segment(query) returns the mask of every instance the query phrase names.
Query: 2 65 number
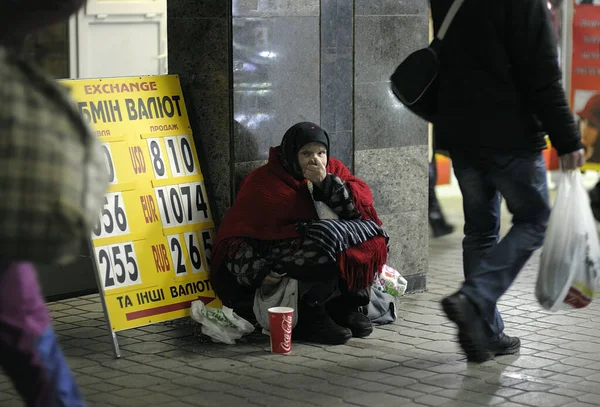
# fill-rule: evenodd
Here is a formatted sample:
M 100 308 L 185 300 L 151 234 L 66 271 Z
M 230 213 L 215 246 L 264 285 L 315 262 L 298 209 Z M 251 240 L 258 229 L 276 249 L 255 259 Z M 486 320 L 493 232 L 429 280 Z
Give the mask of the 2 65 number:
M 214 229 L 209 229 L 211 230 L 205 230 L 201 232 L 203 246 L 206 259 L 207 266 L 210 267 L 211 259 L 212 248 L 212 244 L 214 240 Z
M 193 273 L 197 273 L 206 271 L 202 257 L 201 249 L 198 240 L 198 236 L 197 232 L 188 232 L 181 235 L 171 235 L 167 237 L 171 252 L 171 256 L 175 269 L 176 276 L 184 275 L 188 273 L 188 265 L 191 265 L 191 269 Z M 189 264 L 187 263 L 186 259 L 189 259 Z

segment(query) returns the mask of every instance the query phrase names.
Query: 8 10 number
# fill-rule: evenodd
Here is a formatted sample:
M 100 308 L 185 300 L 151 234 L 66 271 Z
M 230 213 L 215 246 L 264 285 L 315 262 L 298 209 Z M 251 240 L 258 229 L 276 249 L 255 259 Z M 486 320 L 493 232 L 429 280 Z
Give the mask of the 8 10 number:
M 162 179 L 167 177 L 166 168 L 166 161 L 168 161 L 172 176 L 179 177 L 194 175 L 198 174 L 198 170 L 194 156 L 191 142 L 189 136 L 185 135 L 183 136 L 163 137 L 166 148 L 166 158 L 159 138 L 148 139 L 147 142 L 155 178 Z

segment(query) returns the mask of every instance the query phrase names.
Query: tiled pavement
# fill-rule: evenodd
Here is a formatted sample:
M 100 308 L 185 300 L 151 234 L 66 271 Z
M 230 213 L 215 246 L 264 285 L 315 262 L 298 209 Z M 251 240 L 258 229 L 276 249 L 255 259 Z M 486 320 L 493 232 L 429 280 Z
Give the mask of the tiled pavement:
M 351 341 L 345 346 L 327 347 L 295 343 L 293 356 L 273 356 L 266 351 L 268 344 L 266 337 L 252 336 L 235 346 L 204 343 L 193 337 L 191 326 L 163 324 L 119 333 L 123 356 L 120 360 L 113 359 L 97 297 L 88 297 L 51 304 L 56 327 L 70 363 L 91 406 L 170 406 L 330 406 L 341 405 L 364 406 L 557 406 L 582 407 L 600 404 L 600 301 L 587 309 L 576 312 L 553 314 L 541 311 L 533 295 L 537 259 L 532 260 L 500 305 L 506 321 L 507 333 L 521 336 L 523 347 L 520 355 L 503 357 L 480 365 L 466 363 L 454 341 L 455 329 L 442 315 L 438 302 L 442 295 L 452 292 L 461 280 L 460 237 L 458 233 L 454 236 L 430 242 L 430 273 L 428 277 L 429 292 L 404 296 L 400 302 L 400 319 L 394 324 L 380 328 L 368 339 Z M 0 407 L 21 406 L 9 382 L 0 375 Z M 460 222 L 459 201 L 445 202 L 454 221 Z

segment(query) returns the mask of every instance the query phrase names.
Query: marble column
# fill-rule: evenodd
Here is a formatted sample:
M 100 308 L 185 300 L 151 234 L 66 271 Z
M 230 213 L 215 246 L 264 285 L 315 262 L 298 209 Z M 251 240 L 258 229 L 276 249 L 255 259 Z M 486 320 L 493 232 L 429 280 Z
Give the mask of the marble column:
M 410 52 L 426 45 L 428 40 L 427 0 L 355 0 L 355 22 L 354 117 L 355 174 L 369 183 L 373 191 L 376 207 L 386 228 L 391 236 L 391 251 L 388 263 L 406 277 L 409 283 L 408 291 L 418 291 L 426 288 L 426 280 L 428 249 L 427 203 L 428 151 L 428 139 L 427 124 L 409 112 L 397 101 L 390 90 L 389 78 L 395 68 Z
M 169 0 L 167 4 L 168 22 L 168 52 L 169 72 L 179 75 L 191 121 L 195 142 L 198 149 L 213 212 L 218 223 L 229 207 L 232 199 L 233 179 L 232 143 L 231 72 L 231 0 Z
M 233 127 L 235 174 L 236 184 L 253 169 L 264 163 L 268 157 L 269 147 L 279 144 L 286 129 L 298 121 L 320 122 L 320 54 L 319 19 L 320 11 L 319 0 L 233 0 L 232 40 L 233 44 Z
M 321 0 L 321 126 L 330 134 L 331 144 L 331 155 L 341 160 L 346 166 L 352 170 L 354 165 L 353 107 L 353 60 L 354 56 L 353 19 L 353 0 Z

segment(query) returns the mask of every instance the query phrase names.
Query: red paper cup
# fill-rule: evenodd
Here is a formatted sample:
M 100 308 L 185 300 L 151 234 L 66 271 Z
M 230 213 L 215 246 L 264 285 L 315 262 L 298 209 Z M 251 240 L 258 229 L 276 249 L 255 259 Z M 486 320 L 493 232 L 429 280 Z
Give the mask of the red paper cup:
M 291 351 L 291 344 L 293 324 L 293 315 L 294 309 L 287 307 L 274 307 L 268 309 L 269 315 L 270 340 L 271 344 L 271 352 L 277 354 L 289 354 Z

